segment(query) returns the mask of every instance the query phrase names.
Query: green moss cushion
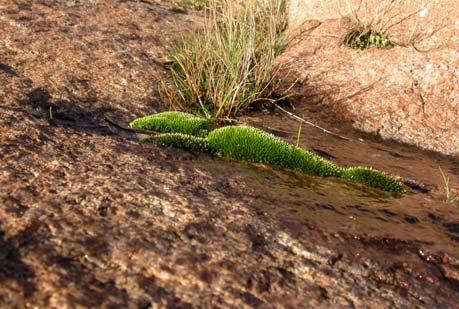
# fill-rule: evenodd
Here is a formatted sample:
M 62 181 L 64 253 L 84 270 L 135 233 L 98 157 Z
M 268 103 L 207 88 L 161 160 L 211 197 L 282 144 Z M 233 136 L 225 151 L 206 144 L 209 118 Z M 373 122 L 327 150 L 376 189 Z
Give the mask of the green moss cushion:
M 342 170 L 331 162 L 303 149 L 295 147 L 276 137 L 261 130 L 252 127 L 244 126 L 229 126 L 217 129 L 209 133 L 208 138 L 209 143 L 212 149 L 223 156 L 245 161 L 269 164 L 279 166 L 286 168 L 300 170 L 305 173 L 320 176 L 332 176 L 339 177 Z
M 210 126 L 210 121 L 206 119 L 195 116 L 191 114 L 180 112 L 165 112 L 152 115 L 136 119 L 129 124 L 130 128 L 154 131 L 164 133 L 180 133 L 198 136 L 203 134 Z
M 142 139 L 142 142 L 153 143 L 166 147 L 172 147 L 179 148 L 191 151 L 212 153 L 212 151 L 206 138 L 198 137 L 190 135 L 179 133 L 164 133 Z
M 167 133 L 151 136 L 142 140 L 144 142 L 152 142 L 164 146 L 170 146 L 192 151 L 212 153 L 217 153 L 225 157 L 251 162 L 268 164 L 301 171 L 307 174 L 326 177 L 339 177 L 386 191 L 400 193 L 404 192 L 404 187 L 396 178 L 371 168 L 359 167 L 341 168 L 313 153 L 289 144 L 281 139 L 256 128 L 245 126 L 228 126 L 211 131 L 206 138 L 196 136 L 209 128 L 210 122 L 204 119 L 189 114 L 177 112 L 167 112 L 134 120 L 130 126 L 136 128 Z
M 371 168 L 361 167 L 350 167 L 350 168 L 343 169 L 342 179 L 343 178 L 350 180 L 357 183 L 360 183 L 389 192 L 402 193 L 405 191 L 403 186 L 398 180 L 391 176 L 385 173 Z

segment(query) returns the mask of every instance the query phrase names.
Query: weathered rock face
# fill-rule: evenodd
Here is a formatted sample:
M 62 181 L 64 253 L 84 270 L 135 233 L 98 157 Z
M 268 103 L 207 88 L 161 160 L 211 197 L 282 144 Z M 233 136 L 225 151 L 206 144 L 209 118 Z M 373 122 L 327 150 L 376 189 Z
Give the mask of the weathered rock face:
M 386 50 L 370 49 L 365 51 L 353 50 L 343 46 L 343 39 L 353 23 L 346 15 L 349 11 L 345 1 L 312 1 L 300 0 L 291 2 L 290 14 L 292 29 L 296 33 L 301 30 L 300 41 L 295 44 L 284 57 L 290 60 L 291 68 L 299 79 L 308 86 L 300 89 L 303 94 L 315 94 L 323 96 L 322 104 L 331 107 L 340 117 L 353 121 L 356 127 L 367 132 L 376 133 L 387 139 L 394 139 L 428 149 L 452 155 L 459 155 L 459 39 L 459 3 L 455 1 L 435 1 L 426 6 L 427 1 L 403 1 L 386 13 L 388 22 L 397 24 L 388 31 L 395 41 L 404 44 L 411 40 L 415 43 L 406 47 L 399 46 Z M 369 18 L 377 15 L 385 1 L 368 1 L 367 11 Z M 365 9 L 361 7 L 357 14 L 364 19 Z M 396 23 L 412 13 L 414 15 L 402 22 Z
M 0 3 L 0 308 L 208 308 L 302 308 L 356 307 L 361 308 L 409 307 L 454 308 L 458 300 L 459 215 L 456 207 L 443 204 L 437 195 L 411 192 L 401 199 L 394 199 L 331 180 L 299 177 L 293 173 L 220 160 L 205 156 L 143 144 L 111 132 L 105 125 L 104 116 L 122 122 L 163 108 L 155 91 L 160 72 L 161 51 L 173 31 L 180 32 L 191 27 L 196 16 L 168 8 L 166 2 L 105 0 L 58 1 L 8 0 Z M 386 171 L 424 182 L 431 188 L 439 185 L 436 164 L 440 164 L 448 175 L 453 175 L 452 188 L 458 189 L 459 165 L 456 160 L 429 155 L 407 146 L 394 149 L 377 141 L 340 140 L 304 126 L 301 145 L 337 160 L 340 165 L 373 165 Z M 297 123 L 284 118 L 274 120 L 273 115 L 257 116 L 261 124 L 282 130 L 291 143 L 296 140 Z M 305 117 L 316 117 L 320 112 L 305 112 Z

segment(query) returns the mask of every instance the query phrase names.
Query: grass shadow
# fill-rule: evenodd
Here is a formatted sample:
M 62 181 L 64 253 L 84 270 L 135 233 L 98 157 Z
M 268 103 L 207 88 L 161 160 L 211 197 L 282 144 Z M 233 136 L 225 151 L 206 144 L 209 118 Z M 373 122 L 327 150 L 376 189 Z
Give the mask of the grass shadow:
M 5 302 L 5 290 L 8 291 L 8 282 L 12 280 L 16 282 L 19 286 L 21 290 L 20 294 L 22 299 L 16 299 L 17 303 L 15 305 L 23 304 L 24 299 L 32 296 L 36 290 L 35 285 L 30 280 L 35 277 L 34 271 L 22 261 L 20 250 L 13 244 L 14 242 L 7 238 L 4 231 L 0 230 L 0 287 L 0 302 Z
M 51 125 L 69 128 L 74 130 L 105 135 L 112 134 L 103 118 L 108 117 L 121 120 L 127 122 L 130 116 L 125 112 L 110 105 L 99 102 L 94 98 L 83 98 L 74 96 L 70 99 L 66 99 L 54 100 L 48 90 L 44 88 L 36 88 L 27 94 L 27 98 L 25 102 L 26 106 L 36 118 L 47 119 Z

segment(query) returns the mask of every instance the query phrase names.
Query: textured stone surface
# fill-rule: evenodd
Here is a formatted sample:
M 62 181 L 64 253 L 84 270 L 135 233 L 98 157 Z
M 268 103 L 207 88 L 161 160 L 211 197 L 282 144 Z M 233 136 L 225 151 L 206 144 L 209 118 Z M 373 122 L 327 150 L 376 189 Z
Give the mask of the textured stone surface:
M 307 94 L 314 93 L 323 97 L 322 103 L 332 108 L 340 117 L 353 121 L 356 127 L 367 132 L 376 133 L 387 139 L 395 139 L 427 149 L 454 155 L 459 155 L 459 35 L 459 7 L 456 1 L 434 1 L 422 11 L 390 31 L 396 41 L 411 36 L 413 27 L 418 27 L 415 33 L 419 33 L 422 37 L 413 46 L 405 47 L 398 46 L 389 50 L 381 50 L 371 49 L 366 51 L 352 50 L 343 46 L 343 39 L 351 24 L 350 20 L 345 17 L 346 9 L 342 1 L 303 1 L 299 0 L 296 7 L 291 7 L 292 24 L 300 25 L 303 32 L 284 56 L 295 76 L 306 86 L 298 90 Z M 423 1 L 403 1 L 394 13 L 396 19 L 422 6 Z M 368 12 L 373 12 L 385 1 L 369 2 Z
M 196 17 L 170 10 L 168 5 L 154 1 L 10 1 L 0 3 L 0 308 L 120 308 L 179 307 L 268 308 L 291 307 L 452 307 L 456 304 L 459 292 L 454 282 L 443 276 L 438 264 L 450 265 L 452 260 L 417 257 L 419 248 L 451 251 L 452 256 L 458 256 L 457 225 L 459 215 L 433 195 L 418 195 L 412 192 L 404 200 L 397 200 L 333 181 L 325 183 L 318 179 L 302 179 L 291 173 L 219 160 L 206 156 L 141 144 L 137 141 L 111 132 L 103 120 L 106 116 L 125 123 L 134 118 L 164 108 L 156 93 L 163 47 L 172 33 L 189 29 Z M 422 181 L 430 181 L 439 161 L 447 172 L 459 175 L 454 162 L 376 143 L 354 144 L 345 141 L 344 147 L 369 150 L 354 158 L 353 152 L 326 148 L 345 164 L 391 163 L 389 172 L 409 175 Z M 305 127 L 304 137 L 318 148 L 330 136 L 315 135 Z M 412 167 L 413 157 L 419 158 L 422 170 Z M 327 143 L 333 148 L 343 142 L 333 139 Z M 364 199 L 369 205 L 355 205 Z M 281 118 L 284 131 L 288 121 Z M 264 123 L 274 126 L 271 118 Z M 298 126 L 289 126 L 295 133 Z

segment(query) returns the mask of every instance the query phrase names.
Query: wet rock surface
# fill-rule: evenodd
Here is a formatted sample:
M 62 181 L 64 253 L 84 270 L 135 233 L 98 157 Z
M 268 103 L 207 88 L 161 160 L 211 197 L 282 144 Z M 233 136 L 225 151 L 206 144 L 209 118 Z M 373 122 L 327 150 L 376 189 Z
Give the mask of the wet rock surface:
M 353 307 L 454 307 L 459 296 L 457 223 L 459 216 L 456 208 L 441 201 L 435 170 L 438 163 L 452 174 L 458 162 L 402 146 L 364 138 L 348 127 L 332 127 L 365 142 L 347 143 L 338 141 L 305 127 L 301 146 L 329 153 L 342 165 L 369 164 L 376 160 L 386 171 L 422 182 L 429 192 L 410 191 L 404 198 L 397 198 L 337 180 L 322 180 L 262 166 L 239 163 L 181 151 L 140 144 L 135 140 L 111 132 L 103 120 L 107 115 L 123 123 L 136 115 L 151 113 L 162 107 L 154 92 L 160 69 L 156 63 L 166 39 L 160 31 L 186 28 L 195 17 L 171 11 L 168 5 L 146 1 L 8 1 L 0 6 L 1 42 L 0 63 L 0 307 L 119 307 L 148 308 L 153 305 L 176 307 Z M 246 119 L 253 124 L 267 124 L 285 131 L 287 140 L 294 139 L 297 127 L 277 113 Z M 319 118 L 326 124 L 328 117 Z

